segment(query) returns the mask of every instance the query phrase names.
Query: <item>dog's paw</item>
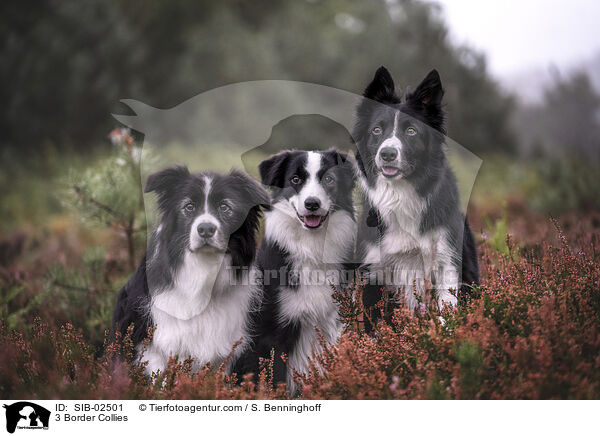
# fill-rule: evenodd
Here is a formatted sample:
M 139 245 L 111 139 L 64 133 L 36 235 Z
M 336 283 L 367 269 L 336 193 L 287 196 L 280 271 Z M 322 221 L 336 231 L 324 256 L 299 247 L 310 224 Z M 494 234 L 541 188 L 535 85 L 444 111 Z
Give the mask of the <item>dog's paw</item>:
M 426 293 L 426 281 L 424 278 L 422 271 L 408 270 L 404 271 L 397 271 L 394 277 L 394 283 L 398 291 L 395 295 L 395 303 L 399 304 L 404 302 L 410 310 L 416 310 L 420 301 L 425 301 Z
M 446 306 L 448 306 L 452 308 L 456 307 L 458 301 L 456 296 L 452 294 L 449 290 L 443 290 L 439 292 L 438 293 L 438 306 L 440 310 L 440 311 Z

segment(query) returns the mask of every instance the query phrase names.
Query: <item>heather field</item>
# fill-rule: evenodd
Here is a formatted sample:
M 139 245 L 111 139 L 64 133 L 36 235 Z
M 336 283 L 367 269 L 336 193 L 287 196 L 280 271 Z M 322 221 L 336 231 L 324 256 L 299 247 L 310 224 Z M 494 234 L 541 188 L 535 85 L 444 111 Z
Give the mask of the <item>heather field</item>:
M 485 160 L 474 188 L 468 213 L 478 242 L 482 283 L 468 300 L 462 300 L 456 310 L 444 312 L 445 326 L 438 321 L 439 313 L 424 310 L 413 315 L 400 307 L 388 323 L 379 324 L 374 335 L 365 335 L 362 325 L 363 312 L 347 295 L 361 292 L 360 283 L 338 297 L 346 329 L 338 346 L 318 355 L 313 373 L 298 380 L 302 385 L 302 399 L 600 399 L 600 215 L 588 196 L 577 197 L 577 208 L 561 208 L 552 189 L 532 190 L 527 186 L 550 186 L 542 169 L 552 163 L 515 163 L 492 156 Z M 222 399 L 287 398 L 286 388 L 271 389 L 269 363 L 265 362 L 258 387 L 248 378 L 239 385 L 224 377 L 222 368 L 207 368 L 200 373 L 190 374 L 190 362 L 172 362 L 171 368 L 155 380 L 147 380 L 135 366 L 127 337 L 119 347 L 107 343 L 114 297 L 141 257 L 145 246 L 145 223 L 136 174 L 105 163 L 129 154 L 114 148 L 112 153 L 70 163 L 72 174 L 49 170 L 43 183 L 20 183 L 14 197 L 2 205 L 13 213 L 5 220 L 0 245 L 0 339 L 3 351 L 0 357 L 0 394 L 1 398 L 64 399 Z M 92 181 L 100 173 L 103 187 L 113 178 L 120 184 L 119 195 L 101 190 Z M 21 216 L 16 201 L 29 197 L 36 205 Z M 115 215 L 95 213 L 92 202 L 106 202 Z M 13 168 L 23 181 L 36 168 Z M 551 173 L 554 181 L 568 176 Z M 117 354 L 129 357 L 115 364 Z
M 309 375 L 296 375 L 300 399 L 600 399 L 600 70 L 599 3 L 590 0 L 553 2 L 464 2 L 445 0 L 286 0 L 222 1 L 40 0 L 0 2 L 0 399 L 288 399 L 285 386 L 273 387 L 271 362 L 265 361 L 258 377 L 225 377 L 224 368 L 205 368 L 192 374 L 192 362 L 172 361 L 165 372 L 150 380 L 136 363 L 128 336 L 109 341 L 115 297 L 143 258 L 149 233 L 156 227 L 155 198 L 142 193 L 148 174 L 178 162 L 194 171 L 242 169 L 257 179 L 259 163 L 269 155 L 290 148 L 351 150 L 357 137 L 391 128 L 398 139 L 432 145 L 429 134 L 407 139 L 416 126 L 399 126 L 375 116 L 364 132 L 355 118 L 358 95 L 379 96 L 369 84 L 381 65 L 392 74 L 380 82 L 386 102 L 413 102 L 403 110 L 423 121 L 419 114 L 434 104 L 443 108 L 448 155 L 478 249 L 481 284 L 443 313 L 421 304 L 415 314 L 400 306 L 366 335 L 361 282 L 336 294 L 345 330 L 338 344 L 315 357 Z M 582 420 L 562 407 L 555 416 L 546 403 L 524 415 L 529 424 L 553 424 L 563 418 L 570 432 Z M 526 427 L 493 404 L 488 434 L 512 426 L 512 434 Z M 282 414 L 264 421 L 278 433 L 309 428 Z M 465 426 L 475 414 L 472 409 L 436 427 L 436 433 Z M 425 430 L 429 421 L 417 418 L 388 423 L 406 431 L 408 422 Z M 435 68 L 444 92 L 435 85 L 417 86 Z M 420 409 L 442 422 L 441 409 Z M 180 430 L 170 420 L 162 419 L 165 431 Z M 313 415 L 337 425 L 337 415 Z M 361 419 L 372 432 L 378 420 Z M 568 405 L 584 415 L 579 402 Z

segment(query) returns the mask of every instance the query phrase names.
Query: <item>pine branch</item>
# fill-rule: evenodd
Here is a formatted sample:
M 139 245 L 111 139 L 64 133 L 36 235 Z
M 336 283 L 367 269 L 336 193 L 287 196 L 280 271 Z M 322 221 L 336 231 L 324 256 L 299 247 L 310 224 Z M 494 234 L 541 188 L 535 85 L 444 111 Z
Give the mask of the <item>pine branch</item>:
M 100 202 L 91 196 L 85 194 L 81 188 L 77 185 L 72 185 L 77 195 L 85 201 L 88 201 L 95 205 L 99 208 L 103 210 L 118 220 L 122 220 L 123 219 L 122 215 L 115 211 L 107 205 Z
M 97 289 L 93 288 L 90 288 L 79 286 L 64 283 L 57 281 L 59 280 L 54 280 L 53 279 L 52 284 L 59 287 L 70 290 L 86 292 L 93 292 Z

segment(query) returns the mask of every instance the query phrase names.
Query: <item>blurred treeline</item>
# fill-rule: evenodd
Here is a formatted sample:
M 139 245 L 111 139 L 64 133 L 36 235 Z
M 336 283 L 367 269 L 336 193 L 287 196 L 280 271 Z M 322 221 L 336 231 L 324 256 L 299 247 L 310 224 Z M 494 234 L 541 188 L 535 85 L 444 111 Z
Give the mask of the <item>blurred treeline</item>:
M 361 93 L 378 66 L 385 65 L 391 70 L 400 85 L 416 85 L 431 68 L 438 68 L 446 89 L 450 136 L 473 151 L 513 151 L 517 143 L 508 123 L 513 103 L 488 76 L 484 56 L 469 49 L 452 45 L 439 8 L 432 4 L 409 0 L 365 1 L 351 0 L 214 1 L 198 0 L 167 1 L 95 0 L 42 0 L 35 3 L 8 1 L 0 3 L 0 97 L 4 104 L 0 125 L 3 146 L 30 150 L 49 145 L 58 149 L 73 148 L 85 150 L 96 145 L 116 123 L 110 113 L 127 111 L 118 103 L 121 98 L 133 98 L 161 108 L 171 107 L 203 91 L 235 82 L 263 79 L 280 79 L 312 82 Z
M 520 136 L 522 154 L 529 156 L 561 156 L 565 155 L 573 158 L 589 160 L 596 164 L 600 164 L 600 95 L 593 85 L 588 74 L 582 71 L 576 71 L 564 77 L 556 68 L 551 68 L 553 81 L 546 89 L 541 103 L 525 105 L 521 105 L 513 118 L 515 129 Z
M 472 198 L 496 204 L 516 191 L 542 211 L 593 210 L 600 208 L 600 194 L 598 185 L 600 152 L 600 97 L 585 73 L 557 74 L 541 103 L 527 106 L 501 88 L 488 72 L 484 55 L 452 41 L 441 10 L 435 3 L 415 0 L 292 0 L 268 1 L 146 0 L 40 0 L 36 2 L 0 1 L 0 97 L 3 107 L 0 117 L 0 213 L 4 218 L 3 227 L 14 228 L 30 217 L 62 210 L 52 193 L 58 188 L 53 182 L 70 167 L 82 168 L 111 151 L 106 136 L 118 123 L 110 114 L 130 111 L 118 101 L 128 97 L 159 108 L 170 108 L 201 92 L 236 82 L 266 79 L 305 81 L 361 93 L 378 66 L 386 65 L 403 91 L 416 86 L 431 68 L 439 69 L 445 87 L 449 137 L 484 159 Z

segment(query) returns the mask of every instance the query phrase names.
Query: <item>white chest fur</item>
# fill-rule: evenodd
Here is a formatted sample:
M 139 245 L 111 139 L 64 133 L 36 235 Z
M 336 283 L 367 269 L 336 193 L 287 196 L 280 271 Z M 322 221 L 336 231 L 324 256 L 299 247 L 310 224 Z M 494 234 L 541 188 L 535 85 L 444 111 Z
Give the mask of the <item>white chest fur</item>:
M 215 255 L 210 259 L 190 253 L 185 258 L 172 288 L 162 291 L 152 298 L 149 309 L 152 322 L 155 328 L 151 343 L 146 350 L 138 349 L 141 360 L 148 360 L 147 373 L 164 369 L 170 356 L 177 356 L 181 359 L 190 357 L 194 359 L 194 366 L 197 370 L 209 362 L 218 367 L 232 351 L 234 344 L 241 340 L 241 344 L 236 347 L 234 355 L 239 355 L 247 343 L 247 316 L 256 296 L 256 288 L 248 285 L 247 277 L 235 283 L 230 269 L 231 261 L 230 257 L 221 255 L 219 262 Z
M 384 280 L 386 287 L 392 290 L 403 289 L 405 300 L 410 308 L 414 308 L 417 302 L 413 293 L 422 295 L 425 290 L 425 280 L 436 282 L 436 290 L 439 306 L 445 303 L 456 304 L 456 299 L 448 290 L 458 288 L 458 274 L 453 260 L 456 255 L 449 244 L 446 229 L 441 227 L 422 233 L 420 229 L 421 219 L 427 205 L 425 199 L 418 195 L 410 184 L 401 180 L 392 182 L 379 178 L 374 188 L 370 188 L 363 180 L 363 186 L 371 203 L 377 207 L 385 227 L 385 232 L 379 244 L 372 244 L 367 248 L 364 263 L 371 264 L 375 274 L 379 274 L 378 280 Z
M 302 373 L 307 371 L 310 359 L 313 354 L 320 352 L 319 339 L 320 334 L 327 344 L 335 344 L 341 332 L 341 324 L 338 313 L 338 308 L 332 296 L 333 291 L 330 284 L 323 285 L 302 285 L 295 289 L 283 288 L 280 294 L 280 302 L 283 318 L 289 322 L 295 322 L 299 324 L 299 335 L 293 351 L 289 357 L 289 368 Z
M 279 295 L 281 322 L 297 322 L 300 327 L 300 334 L 294 350 L 289 357 L 290 368 L 303 373 L 308 369 L 308 362 L 313 353 L 318 351 L 318 332 L 322 335 L 327 343 L 334 344 L 338 339 L 341 329 L 337 305 L 334 300 L 332 286 L 339 285 L 341 264 L 353 248 L 356 231 L 356 223 L 351 214 L 342 210 L 330 213 L 326 227 L 315 230 L 304 229 L 298 222 L 294 210 L 287 210 L 285 204 L 278 204 L 274 210 L 266 214 L 266 230 L 265 237 L 278 243 L 289 254 L 292 267 L 298 276 L 299 286 L 292 288 L 282 288 Z

